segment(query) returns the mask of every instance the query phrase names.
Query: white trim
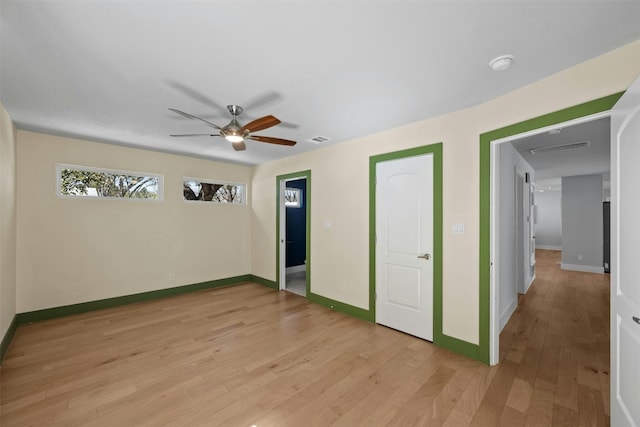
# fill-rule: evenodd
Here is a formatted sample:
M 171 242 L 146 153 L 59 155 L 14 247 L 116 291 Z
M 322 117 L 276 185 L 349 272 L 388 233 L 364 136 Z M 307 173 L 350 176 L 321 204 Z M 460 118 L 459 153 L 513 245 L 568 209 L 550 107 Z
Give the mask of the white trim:
M 576 119 L 540 128 L 519 134 L 509 136 L 491 141 L 491 144 L 499 144 L 540 134 L 548 133 L 551 130 L 559 128 L 563 128 L 579 124 L 590 122 L 601 118 L 610 117 L 611 113 L 610 110 L 582 117 Z
M 501 332 L 517 308 L 518 304 L 517 303 L 517 295 L 516 298 L 514 298 L 510 304 L 503 312 L 500 316 L 499 331 L 500 332 Z
M 561 251 L 563 247 L 559 246 L 549 245 L 542 245 L 536 244 L 535 250 L 536 249 L 548 250 L 557 251 Z
M 499 185 L 498 180 L 499 168 L 498 147 L 499 143 L 492 143 L 490 149 L 490 185 L 491 189 L 490 194 L 490 267 L 490 320 L 489 365 L 497 365 L 499 362 L 499 335 L 501 331 L 499 311 L 499 276 L 496 262 L 498 257 L 499 251 L 500 230 L 498 226 L 499 222 L 499 199 L 500 193 L 498 189 Z
M 583 272 L 592 273 L 597 273 L 604 274 L 604 267 L 602 266 L 577 265 L 572 264 L 561 263 L 561 269 L 564 270 Z
M 524 293 L 525 295 L 528 291 L 528 290 L 535 280 L 536 278 L 536 274 L 534 274 L 531 278 L 531 279 L 527 285 L 525 285 Z

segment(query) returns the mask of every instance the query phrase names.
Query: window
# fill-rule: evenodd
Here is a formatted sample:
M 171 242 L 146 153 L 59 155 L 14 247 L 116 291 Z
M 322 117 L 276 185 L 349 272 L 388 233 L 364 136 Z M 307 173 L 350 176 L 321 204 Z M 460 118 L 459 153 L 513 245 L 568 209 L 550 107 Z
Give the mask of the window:
M 65 197 L 84 197 L 162 200 L 162 176 L 142 173 L 103 169 L 79 166 L 57 164 L 58 195 Z
M 220 181 L 213 181 L 194 178 L 183 178 L 183 198 L 187 201 L 198 201 L 219 203 L 246 204 L 245 196 L 246 190 L 246 184 Z
M 287 187 L 284 192 L 285 204 L 286 207 L 290 207 L 301 208 L 301 190 L 296 188 L 291 188 Z

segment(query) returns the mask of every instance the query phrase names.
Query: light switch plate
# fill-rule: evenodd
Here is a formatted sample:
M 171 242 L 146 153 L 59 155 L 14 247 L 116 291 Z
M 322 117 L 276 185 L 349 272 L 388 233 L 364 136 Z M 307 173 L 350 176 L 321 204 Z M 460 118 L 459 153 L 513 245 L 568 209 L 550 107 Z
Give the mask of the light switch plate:
M 464 234 L 464 223 L 453 223 L 453 233 L 456 234 Z

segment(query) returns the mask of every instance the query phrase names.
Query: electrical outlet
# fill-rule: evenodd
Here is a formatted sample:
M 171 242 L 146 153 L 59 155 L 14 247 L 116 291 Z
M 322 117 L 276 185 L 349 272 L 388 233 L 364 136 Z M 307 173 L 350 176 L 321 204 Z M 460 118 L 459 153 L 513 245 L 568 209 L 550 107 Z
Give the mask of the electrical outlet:
M 578 261 L 582 261 L 583 260 L 583 256 L 582 255 L 578 255 L 577 257 Z

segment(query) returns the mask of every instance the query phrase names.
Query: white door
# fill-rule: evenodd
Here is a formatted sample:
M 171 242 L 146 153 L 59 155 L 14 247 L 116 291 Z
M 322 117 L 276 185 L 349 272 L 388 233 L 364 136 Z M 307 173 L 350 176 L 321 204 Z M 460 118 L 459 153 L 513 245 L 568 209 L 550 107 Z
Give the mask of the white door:
M 427 340 L 433 341 L 433 154 L 428 154 L 377 163 L 376 178 L 376 322 Z
M 611 206 L 611 413 L 611 426 L 640 426 L 640 266 L 638 262 L 640 251 L 640 200 L 638 187 L 640 182 L 640 108 L 640 79 L 638 79 L 613 108 L 611 120 L 612 161 Z

